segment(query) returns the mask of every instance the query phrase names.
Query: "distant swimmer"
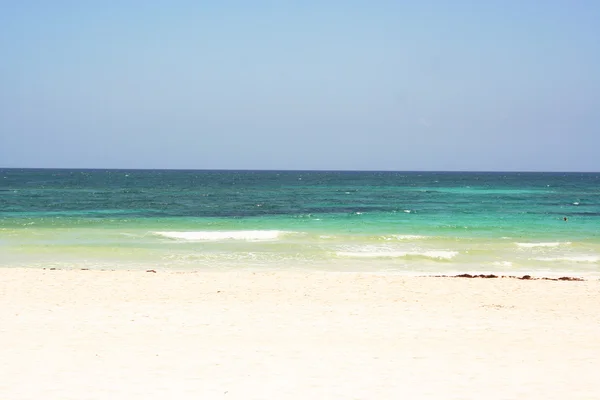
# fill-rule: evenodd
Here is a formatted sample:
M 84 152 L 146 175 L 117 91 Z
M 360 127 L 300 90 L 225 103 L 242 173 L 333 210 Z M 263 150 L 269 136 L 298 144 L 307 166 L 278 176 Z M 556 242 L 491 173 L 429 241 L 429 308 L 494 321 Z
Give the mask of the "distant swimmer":
M 566 222 L 568 219 L 569 218 L 565 217 L 562 219 Z

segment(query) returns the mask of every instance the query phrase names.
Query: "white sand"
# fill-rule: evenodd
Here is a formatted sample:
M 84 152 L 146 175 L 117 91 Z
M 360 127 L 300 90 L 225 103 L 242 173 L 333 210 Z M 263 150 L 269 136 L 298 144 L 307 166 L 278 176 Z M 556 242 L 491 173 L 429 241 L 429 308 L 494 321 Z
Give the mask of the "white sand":
M 565 282 L 501 279 L 421 278 L 359 274 L 279 272 L 220 272 L 172 273 L 0 269 L 0 399 L 325 399 L 600 399 L 600 281 Z

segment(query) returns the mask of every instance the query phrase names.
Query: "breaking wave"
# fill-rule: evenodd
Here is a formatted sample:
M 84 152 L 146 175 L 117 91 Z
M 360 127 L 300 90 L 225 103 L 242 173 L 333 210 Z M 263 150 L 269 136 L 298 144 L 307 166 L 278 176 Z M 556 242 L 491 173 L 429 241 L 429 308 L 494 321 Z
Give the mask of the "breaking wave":
M 427 258 L 441 260 L 450 260 L 460 253 L 453 251 L 425 251 L 423 252 L 407 251 L 340 251 L 335 254 L 341 257 L 364 258 L 394 258 L 417 257 Z
M 276 230 L 250 230 L 248 231 L 191 231 L 153 232 L 153 234 L 171 239 L 186 241 L 218 241 L 231 240 L 254 241 L 270 241 L 279 239 L 282 235 L 292 233 L 291 232 Z
M 519 247 L 525 248 L 546 247 L 556 247 L 566 245 L 571 245 L 571 242 L 540 242 L 538 243 L 517 243 L 515 244 Z
M 549 257 L 545 257 L 535 258 L 533 259 L 539 261 L 554 262 L 564 262 L 587 263 L 596 263 L 600 262 L 600 256 L 596 255 L 582 255 L 578 256 L 569 256 Z

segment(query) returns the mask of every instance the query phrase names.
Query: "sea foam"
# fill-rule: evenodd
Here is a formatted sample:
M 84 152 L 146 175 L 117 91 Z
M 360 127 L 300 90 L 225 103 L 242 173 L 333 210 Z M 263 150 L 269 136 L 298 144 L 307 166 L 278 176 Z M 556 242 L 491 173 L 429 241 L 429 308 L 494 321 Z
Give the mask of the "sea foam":
M 417 235 L 404 235 L 399 234 L 395 235 L 383 236 L 384 241 L 385 240 L 416 240 L 423 239 L 427 238 L 427 236 Z
M 549 257 L 545 257 L 535 258 L 533 259 L 539 261 L 554 262 L 565 262 L 588 263 L 596 263 L 600 262 L 600 256 L 596 255 L 581 255 L 577 256 L 569 256 Z
M 525 248 L 546 247 L 557 247 L 563 245 L 571 245 L 571 242 L 540 242 L 538 243 L 517 243 L 515 244 L 519 247 Z
M 509 261 L 496 261 L 492 263 L 494 266 L 503 267 L 511 267 L 513 266 L 513 262 Z
M 183 231 L 161 232 L 153 232 L 154 234 L 172 239 L 187 241 L 213 241 L 234 240 L 257 241 L 277 240 L 280 236 L 290 232 L 275 230 L 251 230 L 247 231 Z
M 339 257 L 366 258 L 392 258 L 415 257 L 419 257 L 443 260 L 450 260 L 459 254 L 455 251 L 425 251 L 423 252 L 407 251 L 341 251 L 336 253 Z

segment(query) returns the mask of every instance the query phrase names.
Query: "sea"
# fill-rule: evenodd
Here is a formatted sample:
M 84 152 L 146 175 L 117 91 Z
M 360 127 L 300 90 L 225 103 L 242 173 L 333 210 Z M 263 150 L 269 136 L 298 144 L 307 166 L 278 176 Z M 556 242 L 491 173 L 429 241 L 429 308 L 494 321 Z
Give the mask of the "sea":
M 432 172 L 287 171 L 39 169 L 0 169 L 0 267 L 73 269 L 202 271 L 207 270 L 305 270 L 417 275 L 471 273 L 600 276 L 600 173 Z

